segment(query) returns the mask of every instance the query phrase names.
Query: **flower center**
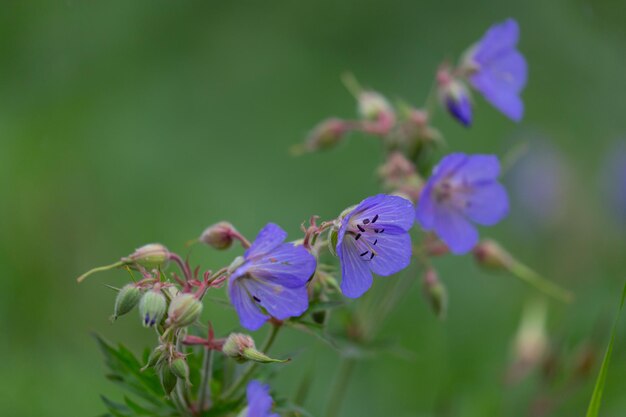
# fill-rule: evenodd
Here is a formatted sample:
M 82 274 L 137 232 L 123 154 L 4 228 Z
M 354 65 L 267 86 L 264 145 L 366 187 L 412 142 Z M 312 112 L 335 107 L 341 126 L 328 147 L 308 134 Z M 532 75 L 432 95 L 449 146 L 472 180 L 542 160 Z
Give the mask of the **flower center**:
M 379 215 L 375 214 L 372 218 L 365 218 L 359 221 L 356 219 L 351 220 L 347 233 L 353 237 L 356 246 L 359 253 L 360 258 L 368 261 L 373 259 L 377 255 L 376 246 L 378 242 L 378 239 L 376 235 L 384 233 L 384 228 L 376 226 L 376 223 L 379 219 Z
M 453 181 L 450 179 L 444 179 L 435 186 L 433 192 L 435 201 L 439 204 L 447 204 L 452 205 L 458 208 L 466 208 L 471 205 L 470 196 L 473 190 L 465 181 L 457 182 Z

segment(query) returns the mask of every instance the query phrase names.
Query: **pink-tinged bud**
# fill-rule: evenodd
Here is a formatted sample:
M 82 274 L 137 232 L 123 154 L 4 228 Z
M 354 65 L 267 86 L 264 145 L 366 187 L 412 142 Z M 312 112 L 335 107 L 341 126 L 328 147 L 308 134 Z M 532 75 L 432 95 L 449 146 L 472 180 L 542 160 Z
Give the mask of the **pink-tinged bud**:
M 393 109 L 387 100 L 384 96 L 374 91 L 368 91 L 366 90 L 359 93 L 358 98 L 358 110 L 361 117 L 368 120 L 378 120 L 382 114 L 389 114 L 393 115 L 394 113 Z
M 171 302 L 168 311 L 168 317 L 167 324 L 176 327 L 185 327 L 191 325 L 200 317 L 203 307 L 202 303 L 191 293 L 185 293 L 175 296 Z
M 473 254 L 476 261 L 481 267 L 492 270 L 496 270 L 509 271 L 514 264 L 514 260 L 511 255 L 507 252 L 496 242 L 492 240 L 485 240 L 476 245 L 473 250 Z
M 206 228 L 200 237 L 200 241 L 215 249 L 220 250 L 228 249 L 232 245 L 234 238 L 238 233 L 232 224 L 222 221 Z
M 250 336 L 239 333 L 231 333 L 222 346 L 222 351 L 225 355 L 234 359 L 238 362 L 241 363 L 245 362 L 249 360 L 261 363 L 280 363 L 289 361 L 287 360 L 280 360 L 271 358 L 256 349 L 254 341 Z
M 424 295 L 436 317 L 442 320 L 444 319 L 447 313 L 448 301 L 448 296 L 446 288 L 439 279 L 437 272 L 434 269 L 430 268 L 425 271 L 422 283 L 422 289 Z
M 165 268 L 170 258 L 170 252 L 166 247 L 160 244 L 155 243 L 145 245 L 139 248 L 132 254 L 126 258 L 121 259 L 131 265 L 134 264 L 149 270 L 160 268 Z
M 351 127 L 350 123 L 336 118 L 332 118 L 320 122 L 310 133 L 307 138 L 304 146 L 307 151 L 314 151 L 331 149 L 340 143 L 345 137 L 346 133 L 350 131 Z
M 139 269 L 139 267 L 149 270 L 166 267 L 170 258 L 170 253 L 166 247 L 160 244 L 149 244 L 139 248 L 129 256 L 123 258 L 119 261 L 109 265 L 93 268 L 77 278 L 77 282 L 81 282 L 89 276 L 97 272 L 107 271 L 115 268 L 128 267 L 135 269 Z

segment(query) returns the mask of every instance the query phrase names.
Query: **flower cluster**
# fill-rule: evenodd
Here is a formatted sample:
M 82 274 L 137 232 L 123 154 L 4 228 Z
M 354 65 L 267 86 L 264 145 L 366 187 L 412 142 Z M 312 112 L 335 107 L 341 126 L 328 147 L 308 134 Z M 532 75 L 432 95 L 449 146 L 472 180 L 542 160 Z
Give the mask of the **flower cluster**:
M 80 277 L 79 282 L 93 272 L 119 268 L 137 272 L 142 276 L 118 290 L 113 316 L 115 320 L 137 307 L 142 325 L 156 330 L 158 341 L 142 370 L 153 369 L 169 399 L 162 404 L 183 415 L 238 415 L 242 417 L 276 417 L 268 386 L 254 380 L 247 385 L 246 402 L 241 391 L 255 374 L 257 364 L 285 363 L 290 359 L 274 359 L 266 354 L 280 329 L 287 326 L 297 330 L 323 329 L 320 337 L 331 337 L 324 332 L 334 304 L 347 306 L 346 338 L 355 343 L 369 343 L 371 337 L 363 326 L 374 327 L 351 309 L 344 298 L 359 298 L 374 286 L 373 276 L 391 276 L 407 268 L 414 259 L 424 270 L 423 290 L 438 316 L 443 319 L 448 302 L 445 287 L 429 261 L 429 257 L 472 252 L 480 265 L 519 274 L 533 273 L 492 241 L 481 242 L 475 224 L 492 227 L 508 214 L 509 204 L 506 189 L 499 183 L 500 163 L 495 155 L 448 154 L 430 171 L 434 155 L 440 151 L 444 136 L 431 124 L 433 111 L 430 97 L 422 109 L 402 102 L 394 107 L 381 93 L 361 87 L 350 75 L 344 80 L 358 102 L 358 120 L 346 120 L 334 117 L 318 124 L 297 151 L 315 151 L 333 148 L 353 132 L 376 136 L 385 144 L 386 162 L 378 170 L 385 193 L 373 195 L 342 211 L 337 217 L 320 222 L 316 215 L 302 226 L 303 237 L 287 242 L 287 232 L 273 222 L 264 226 L 252 242 L 226 220 L 207 227 L 195 241 L 217 250 L 228 250 L 240 244 L 244 252 L 222 268 L 201 272 L 200 267 L 192 268 L 188 260 L 159 244 L 146 245 L 111 265 L 97 268 Z M 473 122 L 468 83 L 498 109 L 515 121 L 522 119 L 523 107 L 519 94 L 526 81 L 526 61 L 516 49 L 519 34 L 518 23 L 510 19 L 489 29 L 483 38 L 466 53 L 458 69 L 443 64 L 435 79 L 441 106 L 466 126 Z M 269 337 L 258 350 L 252 335 L 234 332 L 218 339 L 210 321 L 206 337 L 197 334 L 206 295 L 224 287 L 243 328 L 255 332 L 269 323 Z M 227 360 L 250 364 L 234 377 L 223 369 Z M 555 286 L 543 285 L 547 293 L 560 294 Z M 192 359 L 199 354 L 204 358 L 201 366 Z M 179 268 L 177 272 L 166 272 L 170 263 Z M 535 274 L 531 282 L 542 282 Z M 212 385 L 212 377 L 221 379 Z M 213 373 L 214 366 L 222 371 Z

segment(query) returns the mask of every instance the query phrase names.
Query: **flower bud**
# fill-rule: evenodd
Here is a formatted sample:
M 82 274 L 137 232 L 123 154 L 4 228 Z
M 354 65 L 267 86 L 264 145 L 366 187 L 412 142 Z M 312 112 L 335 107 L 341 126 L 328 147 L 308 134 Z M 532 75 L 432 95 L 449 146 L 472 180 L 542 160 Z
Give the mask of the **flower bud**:
M 320 122 L 311 132 L 308 136 L 304 147 L 308 151 L 326 150 L 332 148 L 341 142 L 345 135 L 350 129 L 349 123 L 337 118 L 332 118 Z
M 514 262 L 514 260 L 511 255 L 507 252 L 496 242 L 492 240 L 485 240 L 476 245 L 473 250 L 473 254 L 476 261 L 481 267 L 492 270 L 504 270 L 509 271 Z
M 167 395 L 169 395 L 175 387 L 177 383 L 178 378 L 177 377 L 169 366 L 163 366 L 161 370 L 161 374 L 160 376 L 162 387 Z
M 176 377 L 185 381 L 189 383 L 189 374 L 190 372 L 189 367 L 185 358 L 181 356 L 173 360 L 170 366 L 171 371 Z
M 200 241 L 215 249 L 220 250 L 228 249 L 232 245 L 233 237 L 237 232 L 233 225 L 227 222 L 220 222 L 206 228 L 200 237 Z
M 385 97 L 377 92 L 364 90 L 359 93 L 358 98 L 358 110 L 361 117 L 370 120 L 377 120 L 382 115 L 394 115 L 393 109 Z
M 458 120 L 463 125 L 467 127 L 471 125 L 472 121 L 472 106 L 469 91 L 463 82 L 457 79 L 453 78 L 446 72 L 438 74 L 439 92 L 439 96 L 442 104 L 454 118 Z
M 201 313 L 204 305 L 191 293 L 184 293 L 178 295 L 172 299 L 168 311 L 168 324 L 169 324 L 175 327 L 184 327 L 192 324 L 197 320 Z
M 139 312 L 143 322 L 144 327 L 151 327 L 160 322 L 165 314 L 167 303 L 165 297 L 160 291 L 151 290 L 145 293 L 141 299 L 139 305 Z
M 425 273 L 423 278 L 422 287 L 425 298 L 427 299 L 433 311 L 438 318 L 443 320 L 447 314 L 448 297 L 446 288 L 440 280 L 439 280 L 437 272 L 430 267 Z
M 128 263 L 138 265 L 148 270 L 165 267 L 169 261 L 170 257 L 170 253 L 166 247 L 160 244 L 155 243 L 145 245 L 139 248 L 132 254 L 122 260 Z
M 238 333 L 231 333 L 223 344 L 222 351 L 225 355 L 234 359 L 238 362 L 241 363 L 245 362 L 249 360 L 261 363 L 286 362 L 289 360 L 280 360 L 271 358 L 257 350 L 256 349 L 254 341 L 250 336 Z
M 163 346 L 159 346 L 153 350 L 148 358 L 148 360 L 146 364 L 140 369 L 142 372 L 149 368 L 155 367 L 156 366 L 161 362 L 163 358 L 164 348 Z
M 136 285 L 132 284 L 126 284 L 118 293 L 115 301 L 114 314 L 112 318 L 115 321 L 118 317 L 127 313 L 133 309 L 138 303 L 141 297 L 141 291 Z

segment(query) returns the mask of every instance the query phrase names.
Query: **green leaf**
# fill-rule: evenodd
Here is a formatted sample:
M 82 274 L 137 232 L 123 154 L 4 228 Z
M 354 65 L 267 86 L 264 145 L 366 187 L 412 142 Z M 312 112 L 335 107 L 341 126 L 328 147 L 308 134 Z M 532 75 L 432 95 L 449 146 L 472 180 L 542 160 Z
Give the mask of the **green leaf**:
M 586 417 L 598 417 L 607 375 L 612 353 L 620 316 L 626 297 L 626 283 L 623 288 L 620 305 L 612 329 L 610 339 L 594 388 L 587 412 Z
M 158 376 L 151 370 L 144 372 L 140 370 L 142 365 L 132 352 L 122 345 L 116 348 L 99 336 L 94 335 L 105 358 L 105 364 L 109 368 L 109 372 L 106 376 L 109 380 L 121 387 L 123 391 L 137 397 L 142 402 L 137 402 L 135 398 L 124 397 L 125 405 L 113 402 L 103 396 L 103 400 L 109 411 L 114 417 L 139 416 L 170 416 L 177 410 L 171 400 L 165 398 Z

